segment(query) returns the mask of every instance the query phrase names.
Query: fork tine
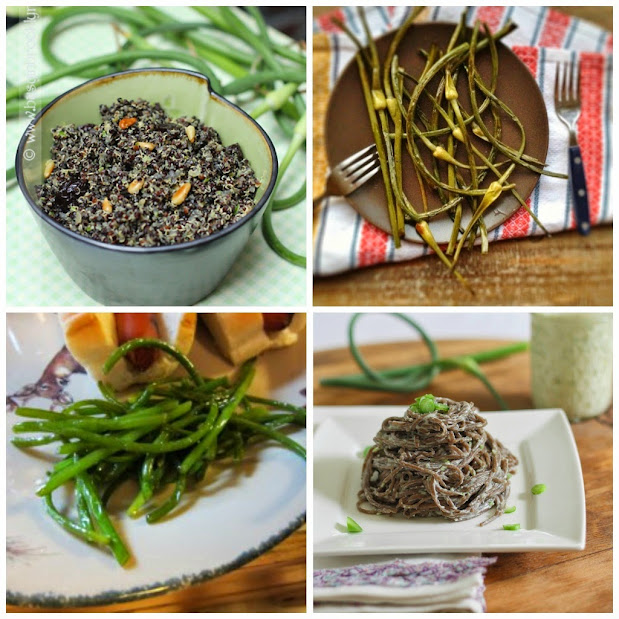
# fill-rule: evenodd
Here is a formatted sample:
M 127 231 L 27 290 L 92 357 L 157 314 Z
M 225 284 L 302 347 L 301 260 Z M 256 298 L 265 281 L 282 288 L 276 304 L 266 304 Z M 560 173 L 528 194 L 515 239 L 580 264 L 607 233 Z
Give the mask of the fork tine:
M 364 184 L 371 178 L 375 175 L 377 174 L 380 169 L 380 166 L 376 165 L 376 167 L 369 172 L 363 177 L 362 178 L 357 180 L 355 184 L 355 187 L 360 186 Z
M 340 169 L 344 168 L 361 156 L 362 156 L 366 153 L 375 148 L 375 144 L 371 144 L 371 145 L 357 152 L 340 162 L 336 167 L 336 168 Z
M 568 75 L 569 67 L 568 63 L 563 63 L 562 79 L 561 94 L 561 101 L 564 102 L 568 99 Z
M 581 74 L 580 67 L 576 60 L 575 65 L 576 63 L 577 76 L 575 88 L 575 100 L 580 103 L 580 94 Z
M 557 101 L 560 103 L 565 100 L 565 63 L 561 63 L 557 65 Z
M 568 96 L 569 101 L 575 101 L 575 64 L 573 56 L 569 66 L 569 98 Z
M 555 103 L 558 103 L 560 100 L 560 72 L 561 66 L 558 62 L 556 65 L 555 83 L 554 88 L 554 95 Z
M 357 171 L 361 167 L 370 162 L 370 165 L 376 158 L 375 153 L 371 153 L 361 159 L 341 168 L 341 172 L 347 177 Z
M 372 160 L 361 168 L 357 169 L 347 176 L 346 180 L 350 182 L 355 182 L 365 173 L 369 170 L 373 168 L 374 166 L 378 168 L 378 161 L 372 157 Z

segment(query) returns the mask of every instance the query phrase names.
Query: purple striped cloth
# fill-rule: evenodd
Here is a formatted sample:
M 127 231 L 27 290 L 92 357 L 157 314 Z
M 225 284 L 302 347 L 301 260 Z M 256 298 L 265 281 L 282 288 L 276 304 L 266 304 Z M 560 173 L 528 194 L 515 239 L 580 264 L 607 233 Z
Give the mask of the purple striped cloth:
M 423 556 L 383 561 L 314 569 L 313 588 L 314 611 L 319 612 L 485 612 L 486 606 L 484 596 L 484 577 L 487 567 L 496 562 L 496 557 L 466 556 L 429 557 Z
M 587 179 L 592 225 L 611 222 L 613 189 L 611 141 L 612 135 L 612 34 L 588 22 L 568 16 L 548 7 L 482 7 L 467 7 L 467 24 L 472 25 L 477 18 L 486 22 L 494 31 L 510 19 L 519 27 L 503 39 L 533 73 L 542 92 L 548 111 L 550 140 L 547 159 L 548 169 L 566 173 L 568 168 L 568 132 L 554 112 L 554 87 L 557 65 L 578 56 L 581 79 L 582 111 L 578 126 L 580 143 Z M 380 263 L 408 260 L 427 254 L 427 247 L 406 240 L 398 250 L 389 235 L 361 218 L 343 198 L 328 198 L 318 216 L 314 252 L 314 274 L 328 275 Z M 571 195 L 567 181 L 543 175 L 528 201 L 528 205 L 551 233 L 575 228 Z M 356 50 L 346 35 L 338 31 L 327 15 L 314 20 L 314 32 L 329 32 L 331 52 L 331 87 Z M 491 241 L 536 235 L 543 233 L 522 207 L 504 223 L 489 234 Z M 373 36 L 378 36 L 399 26 L 410 11 L 410 7 L 367 7 L 366 12 Z M 424 14 L 426 20 L 457 22 L 464 7 L 430 7 Z M 363 33 L 355 8 L 343 8 L 336 13 L 363 40 Z

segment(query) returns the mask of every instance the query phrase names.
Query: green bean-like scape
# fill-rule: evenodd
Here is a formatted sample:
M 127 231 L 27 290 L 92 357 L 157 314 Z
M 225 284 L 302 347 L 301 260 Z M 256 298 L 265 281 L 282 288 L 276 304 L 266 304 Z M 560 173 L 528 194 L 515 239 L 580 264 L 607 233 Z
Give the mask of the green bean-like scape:
M 413 224 L 422 242 L 430 248 L 461 283 L 473 291 L 467 281 L 455 268 L 462 250 L 473 247 L 476 237 L 480 239 L 481 253 L 488 253 L 489 240 L 484 215 L 500 201 L 504 193 L 510 193 L 529 213 L 544 232 L 545 228 L 530 209 L 509 178 L 515 168 L 521 167 L 537 174 L 566 177 L 546 169 L 545 164 L 525 153 L 526 137 L 520 118 L 495 94 L 500 72 L 497 42 L 516 27 L 509 21 L 494 33 L 478 21 L 470 32 L 466 27 L 464 11 L 444 50 L 433 44 L 429 50 L 419 50 L 426 60 L 420 75 L 414 76 L 401 64 L 398 53 L 404 39 L 410 46 L 410 29 L 420 10 L 412 7 L 407 18 L 394 33 L 385 57 L 381 60 L 368 27 L 363 8 L 357 9 L 365 37 L 365 43 L 337 18 L 332 21 L 348 34 L 358 50 L 355 59 L 369 121 L 381 166 L 391 233 L 398 248 L 404 229 L 404 222 Z M 407 155 L 419 185 L 421 204 L 413 205 L 403 190 L 403 164 Z M 449 216 L 453 222 L 450 240 L 445 249 L 436 242 L 429 222 L 436 218 Z M 518 148 L 503 141 L 503 126 L 512 123 L 521 134 Z M 485 52 L 490 57 L 491 79 L 486 83 L 477 69 L 478 56 Z M 442 206 L 429 209 L 427 198 L 434 191 L 440 199 Z M 423 110 L 423 101 L 432 103 L 431 111 Z
M 351 355 L 361 370 L 361 374 L 345 375 L 320 379 L 320 384 L 325 386 L 409 394 L 418 391 L 426 391 L 439 373 L 450 370 L 461 370 L 480 380 L 496 400 L 501 409 L 508 410 L 508 405 L 494 387 L 479 364 L 501 359 L 528 349 L 528 342 L 519 342 L 484 351 L 451 357 L 441 357 L 438 352 L 437 345 L 423 327 L 411 318 L 403 314 L 395 313 L 388 316 L 397 318 L 413 328 L 421 338 L 428 350 L 430 361 L 399 367 L 377 370 L 369 366 L 362 355 L 357 344 L 356 333 L 356 325 L 364 314 L 357 313 L 352 316 L 348 328 L 348 339 Z
M 40 40 L 41 52 L 47 66 L 41 72 L 36 85 L 43 86 L 68 76 L 84 79 L 99 77 L 132 67 L 137 61 L 148 60 L 155 66 L 186 66 L 207 76 L 214 91 L 227 97 L 241 97 L 241 106 L 250 101 L 258 115 L 270 114 L 290 142 L 284 146 L 284 156 L 291 156 L 305 148 L 305 133 L 300 137 L 293 127 L 301 118 L 305 124 L 303 95 L 306 81 L 306 56 L 304 51 L 294 43 L 285 44 L 275 40 L 258 7 L 192 7 L 196 16 L 190 21 L 182 21 L 156 7 L 144 6 L 133 8 L 107 6 L 39 7 L 39 13 L 46 21 Z M 80 28 L 84 23 L 84 15 L 109 20 L 124 39 L 117 52 L 73 62 L 61 58 L 54 52 L 53 45 L 67 30 Z M 291 194 L 283 188 L 282 195 L 276 190 L 263 218 L 263 234 L 268 245 L 281 259 L 305 269 L 306 258 L 288 247 L 285 239 L 279 238 L 273 221 L 275 214 L 299 204 L 306 197 L 306 186 L 304 182 L 300 189 Z M 40 109 L 57 97 L 48 95 L 31 100 L 31 82 L 6 85 L 6 119 Z M 163 49 L 154 36 L 164 37 L 173 47 Z M 15 169 L 7 169 L 6 182 L 14 181 Z M 278 185 L 285 172 L 282 168 L 278 177 Z
M 99 385 L 103 399 L 92 398 L 72 403 L 59 412 L 25 407 L 16 409 L 16 415 L 27 419 L 14 425 L 13 445 L 20 448 L 33 448 L 57 442 L 60 457 L 37 494 L 42 497 L 49 516 L 70 533 L 88 542 L 109 549 L 120 566 L 129 564 L 131 556 L 127 543 L 114 525 L 114 519 L 107 511 L 106 504 L 118 486 L 131 478 L 137 483 L 137 493 L 126 513 L 133 518 L 145 515 L 148 523 L 155 523 L 173 514 L 182 503 L 185 493 L 201 483 L 210 464 L 216 460 L 239 462 L 251 445 L 268 440 L 306 459 L 305 448 L 289 436 L 290 429 L 306 426 L 305 409 L 296 405 L 249 394 L 255 372 L 254 359 L 246 363 L 239 369 L 235 379 L 202 377 L 184 353 L 158 340 L 134 339 L 116 349 L 104 364 L 107 372 L 131 350 L 146 346 L 155 346 L 178 361 L 188 376 L 166 379 L 149 384 L 129 396 L 115 393 L 104 382 Z M 75 518 L 57 509 L 52 500 L 52 493 L 60 487 L 74 494 Z M 159 502 L 159 497 L 170 484 L 175 490 L 165 499 Z

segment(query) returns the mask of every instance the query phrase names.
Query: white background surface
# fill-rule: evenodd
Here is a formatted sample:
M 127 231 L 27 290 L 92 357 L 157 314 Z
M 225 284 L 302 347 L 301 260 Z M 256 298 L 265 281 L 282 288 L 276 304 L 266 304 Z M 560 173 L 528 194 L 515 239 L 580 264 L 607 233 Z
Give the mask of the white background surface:
M 530 333 L 530 314 L 526 312 L 467 312 L 457 311 L 441 312 L 403 312 L 421 325 L 432 339 L 499 339 L 528 340 Z M 355 329 L 357 343 L 371 343 L 401 340 L 420 340 L 417 332 L 401 320 L 382 313 L 373 313 L 359 319 Z M 314 312 L 314 350 L 321 350 L 348 346 L 348 325 L 353 313 L 342 313 Z

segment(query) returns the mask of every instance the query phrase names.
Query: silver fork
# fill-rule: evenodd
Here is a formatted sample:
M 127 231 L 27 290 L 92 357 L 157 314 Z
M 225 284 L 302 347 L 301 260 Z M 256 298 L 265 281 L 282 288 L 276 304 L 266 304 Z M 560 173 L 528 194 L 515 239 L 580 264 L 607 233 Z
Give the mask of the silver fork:
M 377 153 L 376 146 L 373 144 L 355 153 L 341 162 L 332 169 L 327 179 L 325 190 L 321 195 L 313 200 L 313 208 L 315 209 L 322 201 L 326 196 L 347 196 L 364 184 L 376 174 L 380 169 L 380 165 Z
M 581 104 L 580 99 L 580 71 L 576 76 L 577 70 L 574 59 L 569 63 L 565 63 L 561 72 L 561 65 L 557 65 L 554 96 L 557 116 L 569 130 L 569 149 L 568 153 L 569 165 L 569 180 L 572 190 L 575 218 L 579 232 L 583 235 L 590 234 L 590 220 L 589 205 L 585 174 L 581 153 L 577 138 L 576 124 L 580 115 Z

